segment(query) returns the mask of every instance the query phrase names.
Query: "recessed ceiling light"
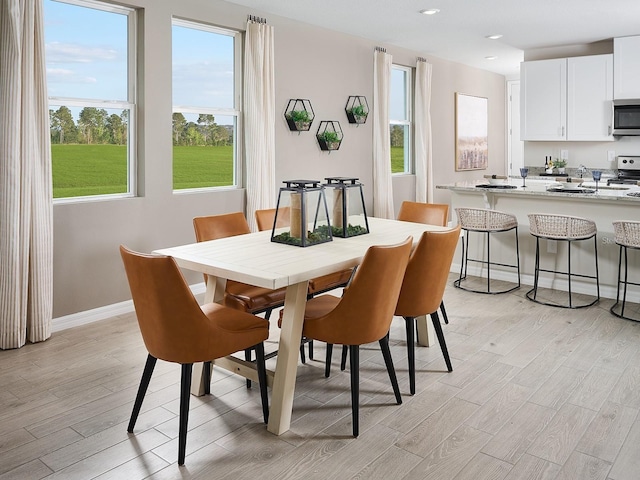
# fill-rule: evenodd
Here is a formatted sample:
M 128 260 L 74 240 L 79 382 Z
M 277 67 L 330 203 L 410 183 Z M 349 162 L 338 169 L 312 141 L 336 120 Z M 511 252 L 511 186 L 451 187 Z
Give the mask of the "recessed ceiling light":
M 497 59 L 497 56 L 486 56 L 485 59 L 489 60 L 493 60 Z
M 503 35 L 501 34 L 492 34 L 494 35 L 489 35 L 484 38 L 495 40 L 501 38 L 502 38 Z
M 440 10 L 435 8 L 433 8 L 429 9 L 421 10 L 420 13 L 427 15 L 433 15 L 440 12 Z

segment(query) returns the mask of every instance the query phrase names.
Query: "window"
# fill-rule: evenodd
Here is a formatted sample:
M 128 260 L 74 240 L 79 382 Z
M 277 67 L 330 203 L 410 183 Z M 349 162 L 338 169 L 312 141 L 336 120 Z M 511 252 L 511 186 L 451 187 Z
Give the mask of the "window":
M 412 173 L 411 154 L 411 100 L 412 96 L 411 87 L 411 68 L 394 65 L 392 67 L 390 91 L 390 139 L 391 161 L 392 173 Z
M 219 187 L 231 187 L 237 185 L 238 150 L 237 146 L 239 105 L 238 85 L 239 77 L 236 73 L 239 63 L 240 46 L 239 33 L 174 18 L 172 27 L 173 71 L 173 113 L 172 124 L 173 146 L 173 191 L 180 190 Z
M 53 198 L 90 197 L 98 195 L 134 195 L 134 154 L 133 129 L 135 113 L 135 54 L 135 11 L 129 8 L 88 0 L 70 0 L 64 1 L 44 0 L 45 34 L 45 46 L 50 119 L 53 187 Z

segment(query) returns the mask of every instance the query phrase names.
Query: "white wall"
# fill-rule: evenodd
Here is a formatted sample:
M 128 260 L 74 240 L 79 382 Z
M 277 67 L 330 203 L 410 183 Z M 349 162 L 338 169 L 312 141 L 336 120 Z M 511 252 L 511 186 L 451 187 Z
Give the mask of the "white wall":
M 275 28 L 276 88 L 276 177 L 279 185 L 283 179 L 303 178 L 322 179 L 327 176 L 357 176 L 365 185 L 367 208 L 372 207 L 372 121 L 358 127 L 348 124 L 343 108 L 349 95 L 364 95 L 372 106 L 374 42 L 329 31 L 215 0 L 184 0 L 177 2 L 150 0 L 129 0 L 128 4 L 142 9 L 141 30 L 139 128 L 140 198 L 54 205 L 54 318 L 127 300 L 130 296 L 118 251 L 119 243 L 144 252 L 194 241 L 192 222 L 194 216 L 245 210 L 244 190 L 228 190 L 206 193 L 173 195 L 171 175 L 171 15 L 207 22 L 223 27 L 244 30 L 248 14 L 264 16 Z M 393 55 L 394 63 L 415 66 L 416 56 L 423 56 L 433 64 L 432 110 L 434 170 L 435 184 L 475 178 L 485 173 L 503 173 L 505 161 L 505 80 L 502 76 L 429 57 L 423 52 L 412 52 L 381 44 Z M 489 170 L 477 172 L 454 172 L 454 96 L 455 92 L 487 97 L 489 101 Z M 288 131 L 283 113 L 289 98 L 309 98 L 317 116 L 310 132 L 296 133 Z M 339 120 L 345 135 L 339 151 L 321 152 L 313 135 L 320 120 Z M 394 195 L 397 210 L 403 199 L 414 199 L 415 184 L 413 175 L 394 178 Z M 434 201 L 448 203 L 449 191 L 437 190 Z M 200 275 L 186 272 L 189 283 L 201 282 Z

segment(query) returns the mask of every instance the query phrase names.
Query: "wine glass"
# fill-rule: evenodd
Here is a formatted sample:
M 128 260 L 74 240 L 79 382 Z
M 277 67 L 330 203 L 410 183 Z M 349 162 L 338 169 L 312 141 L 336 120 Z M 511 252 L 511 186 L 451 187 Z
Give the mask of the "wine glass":
M 598 182 L 600 181 L 602 172 L 598 170 L 592 170 L 592 175 L 593 179 L 595 182 L 596 186 L 595 189 L 597 193 L 598 191 Z
M 528 168 L 520 168 L 520 174 L 523 180 L 523 184 L 522 187 L 525 188 L 526 188 L 525 180 L 528 174 Z

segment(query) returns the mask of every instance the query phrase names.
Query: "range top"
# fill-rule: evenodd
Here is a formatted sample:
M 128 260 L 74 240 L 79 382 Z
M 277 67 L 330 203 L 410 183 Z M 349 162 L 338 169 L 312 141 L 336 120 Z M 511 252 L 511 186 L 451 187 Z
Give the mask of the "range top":
M 617 164 L 618 170 L 633 171 L 637 171 L 640 176 L 640 156 L 617 156 Z
M 640 156 L 617 156 L 618 176 L 616 179 L 609 179 L 607 183 L 608 185 L 613 184 L 638 184 L 640 181 Z

